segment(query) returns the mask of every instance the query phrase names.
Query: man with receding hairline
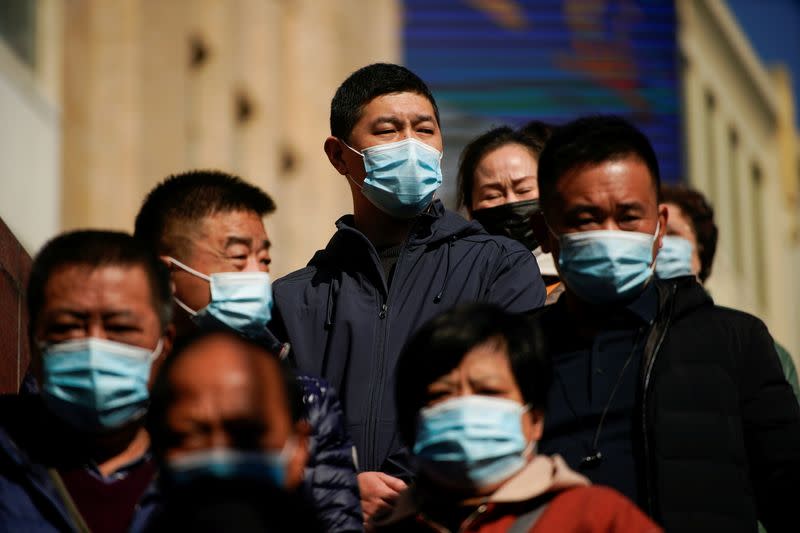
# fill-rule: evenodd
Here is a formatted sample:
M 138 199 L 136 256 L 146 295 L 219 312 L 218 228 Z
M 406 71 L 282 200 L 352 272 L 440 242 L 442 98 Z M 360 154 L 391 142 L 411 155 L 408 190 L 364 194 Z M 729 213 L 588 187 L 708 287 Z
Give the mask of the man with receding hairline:
M 272 296 L 269 272 L 271 246 L 262 218 L 275 210 L 275 203 L 264 191 L 240 178 L 220 171 L 196 170 L 167 177 L 148 194 L 136 218 L 135 235 L 148 243 L 169 267 L 175 290 L 174 296 L 177 332 L 179 337 L 204 329 L 224 327 L 260 344 L 269 351 L 285 358 L 290 346 L 281 342 L 271 333 Z M 298 375 L 308 420 L 311 425 L 310 455 L 306 471 L 305 489 L 309 491 L 326 528 L 338 531 L 357 531 L 361 529 L 361 513 L 352 455 L 352 443 L 344 427 L 343 418 L 336 393 L 325 381 L 308 375 Z
M 303 408 L 293 377 L 275 355 L 229 331 L 201 331 L 179 341 L 170 359 L 161 370 L 154 386 L 149 425 L 155 457 L 162 468 L 162 485 L 165 495 L 165 510 L 150 527 L 151 531 L 195 530 L 199 526 L 209 530 L 209 520 L 227 530 L 240 531 L 256 525 L 258 530 L 281 531 L 322 531 L 314 512 L 298 489 L 303 479 L 303 470 L 308 457 L 308 424 L 302 417 Z

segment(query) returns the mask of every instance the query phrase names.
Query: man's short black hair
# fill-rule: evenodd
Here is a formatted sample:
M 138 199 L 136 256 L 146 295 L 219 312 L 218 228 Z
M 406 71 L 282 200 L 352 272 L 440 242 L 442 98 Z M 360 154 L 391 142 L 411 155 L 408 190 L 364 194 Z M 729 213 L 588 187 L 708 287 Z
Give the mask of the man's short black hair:
M 331 102 L 330 123 L 331 135 L 340 139 L 348 141 L 353 128 L 360 118 L 364 107 L 375 98 L 387 94 L 406 92 L 416 93 L 428 99 L 433 107 L 437 124 L 441 124 L 438 107 L 434 98 L 428 87 L 421 78 L 403 66 L 385 63 L 376 63 L 364 67 L 352 73 L 338 88 Z
M 400 436 L 409 447 L 415 442 L 418 413 L 427 403 L 427 389 L 430 384 L 459 365 L 469 351 L 491 339 L 501 340 L 505 345 L 513 374 L 525 403 L 530 404 L 533 409 L 544 409 L 552 378 L 552 367 L 545 353 L 543 335 L 537 321 L 527 316 L 510 313 L 495 305 L 478 303 L 456 306 L 428 322 L 418 330 L 406 345 L 399 359 L 396 374 L 396 402 Z
M 698 277 L 701 282 L 705 282 L 711 274 L 718 238 L 718 229 L 714 219 L 714 209 L 700 192 L 682 185 L 675 186 L 664 184 L 661 188 L 661 202 L 676 204 L 689 219 L 697 242 L 699 258 L 701 265 Z
M 470 142 L 461 153 L 458 172 L 458 205 L 466 207 L 470 212 L 472 208 L 474 181 L 474 173 L 483 157 L 494 150 L 509 144 L 518 144 L 528 149 L 537 160 L 553 128 L 544 122 L 532 121 L 518 131 L 506 126 L 496 127 L 482 134 Z
M 46 243 L 34 258 L 27 287 L 27 302 L 29 317 L 29 330 L 32 334 L 44 303 L 44 293 L 47 282 L 54 273 L 63 268 L 73 266 L 83 266 L 94 269 L 112 266 L 131 267 L 139 267 L 143 269 L 149 282 L 152 306 L 159 318 L 161 326 L 164 330 L 171 322 L 173 309 L 171 283 L 168 269 L 148 247 L 130 235 L 122 232 L 97 230 L 78 230 L 61 234 Z
M 280 367 L 287 396 L 290 418 L 293 423 L 303 419 L 305 412 L 303 405 L 302 393 L 293 372 L 286 363 L 259 344 L 223 327 L 199 328 L 186 335 L 179 337 L 168 356 L 159 368 L 150 393 L 150 403 L 147 416 L 147 428 L 151 438 L 151 446 L 158 460 L 164 459 L 164 452 L 175 444 L 170 442 L 167 415 L 170 406 L 176 398 L 170 376 L 171 371 L 177 362 L 183 358 L 190 348 L 210 337 L 221 335 L 251 347 L 252 351 L 247 353 L 253 357 L 275 357 Z
M 660 193 L 660 174 L 656 154 L 648 138 L 638 129 L 629 122 L 621 117 L 609 115 L 600 115 L 580 118 L 555 129 L 540 156 L 538 170 L 538 181 L 541 205 L 545 214 L 552 205 L 552 199 L 558 180 L 572 171 L 585 167 L 632 157 L 638 158 L 646 165 L 653 181 L 654 190 L 657 197 Z
M 259 188 L 246 182 L 240 178 L 220 171 L 210 170 L 195 170 L 170 176 L 155 187 L 146 197 L 136 218 L 134 236 L 146 242 L 158 255 L 185 254 L 190 247 L 190 243 L 186 242 L 187 229 L 199 225 L 204 218 L 220 212 L 245 211 L 254 213 L 262 217 L 275 211 L 275 203 L 269 195 Z

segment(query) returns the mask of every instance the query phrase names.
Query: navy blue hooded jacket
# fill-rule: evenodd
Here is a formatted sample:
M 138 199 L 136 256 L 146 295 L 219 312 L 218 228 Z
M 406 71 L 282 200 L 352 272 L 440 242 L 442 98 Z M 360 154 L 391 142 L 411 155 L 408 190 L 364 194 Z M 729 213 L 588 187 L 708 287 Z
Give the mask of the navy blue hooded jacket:
M 292 344 L 291 361 L 303 372 L 324 377 L 339 392 L 350 433 L 356 446 L 360 471 L 380 470 L 398 476 L 406 470 L 401 461 L 395 463 L 394 456 L 403 457 L 396 427 L 394 391 L 394 372 L 397 359 L 407 339 L 429 319 L 459 303 L 479 301 L 495 303 L 512 312 L 523 312 L 544 305 L 545 289 L 534 256 L 520 244 L 505 237 L 491 236 L 476 222 L 468 222 L 436 201 L 427 211 L 416 218 L 395 266 L 389 288 L 376 249 L 364 235 L 354 228 L 352 214 L 337 220 L 337 231 L 324 250 L 317 252 L 307 267 L 276 281 L 273 287 L 275 309 L 270 327 L 278 336 L 285 335 Z

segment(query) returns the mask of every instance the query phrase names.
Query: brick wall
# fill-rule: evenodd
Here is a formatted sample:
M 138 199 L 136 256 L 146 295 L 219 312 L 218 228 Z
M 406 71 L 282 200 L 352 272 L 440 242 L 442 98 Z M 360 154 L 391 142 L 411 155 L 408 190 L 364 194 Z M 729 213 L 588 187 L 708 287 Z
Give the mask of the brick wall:
M 28 366 L 29 356 L 27 337 L 27 323 L 24 296 L 27 277 L 31 264 L 30 257 L 0 217 L 0 393 L 16 392 Z

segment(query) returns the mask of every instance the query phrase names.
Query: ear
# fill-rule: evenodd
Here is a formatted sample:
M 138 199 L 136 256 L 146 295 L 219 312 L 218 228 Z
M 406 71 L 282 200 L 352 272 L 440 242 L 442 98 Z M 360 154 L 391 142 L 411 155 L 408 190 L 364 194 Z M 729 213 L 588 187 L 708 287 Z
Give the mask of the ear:
M 295 450 L 287 464 L 285 488 L 290 491 L 296 490 L 302 482 L 304 477 L 304 470 L 309 458 L 308 442 L 310 433 L 310 426 L 306 420 L 301 420 L 293 425 L 295 443 L 296 441 Z
M 662 246 L 662 240 L 667 230 L 667 226 L 669 214 L 668 208 L 666 204 L 658 204 L 658 211 L 659 231 L 656 240 L 654 248 L 654 259 L 658 252 Z
M 348 172 L 348 167 L 343 155 L 343 148 L 338 138 L 330 136 L 325 141 L 324 146 L 324 150 L 330 162 L 337 171 L 342 175 L 346 175 Z
M 553 250 L 553 243 L 551 240 L 553 237 L 547 226 L 542 210 L 531 215 L 530 222 L 534 235 L 545 253 L 551 253 Z
M 529 429 L 525 435 L 528 441 L 539 441 L 542 437 L 544 422 L 544 412 L 540 409 L 532 409 L 526 413 L 530 422 Z

